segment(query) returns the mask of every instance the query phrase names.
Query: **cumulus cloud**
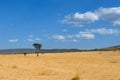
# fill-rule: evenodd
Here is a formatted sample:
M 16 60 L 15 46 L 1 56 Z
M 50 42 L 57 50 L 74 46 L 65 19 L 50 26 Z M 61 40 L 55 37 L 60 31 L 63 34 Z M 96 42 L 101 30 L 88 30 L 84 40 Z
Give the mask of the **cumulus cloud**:
M 32 35 L 27 36 L 30 38 L 31 38 L 35 37 Z
M 60 41 L 69 41 L 76 42 L 80 39 L 94 39 L 95 36 L 93 36 L 95 35 L 89 32 L 80 32 L 78 33 L 77 33 L 73 35 L 66 35 L 56 34 L 52 36 L 52 39 Z
M 98 9 L 97 13 L 96 11 L 97 15 L 101 18 L 100 19 L 106 20 L 110 22 L 114 25 L 116 25 L 120 26 L 120 7 L 114 7 L 110 8 L 102 8 Z
M 94 39 L 95 37 L 93 33 L 85 31 L 81 31 L 73 35 L 67 35 L 66 38 L 73 39 Z
M 69 41 L 76 42 L 80 39 L 88 39 L 86 40 L 96 39 L 94 38 L 98 35 L 95 34 L 104 35 L 115 35 L 120 33 L 120 31 L 117 29 L 111 29 L 103 28 L 99 28 L 97 29 L 87 29 L 83 31 L 79 31 L 78 33 L 74 34 L 70 35 L 72 34 L 64 35 L 56 34 L 52 36 L 53 39 L 61 41 Z
M 102 35 L 106 35 L 119 34 L 120 32 L 118 29 L 110 29 L 102 28 L 98 28 L 100 29 L 95 29 L 85 30 L 88 32 L 93 33 L 97 33 Z
M 27 39 L 27 41 L 32 42 L 36 41 L 40 41 L 41 39 L 37 37 L 32 36 L 34 35 L 29 35 Z
M 98 16 L 94 13 L 90 12 L 87 12 L 83 14 L 81 14 L 78 12 L 74 13 L 76 14 L 70 15 L 65 16 L 64 20 L 62 20 L 62 23 L 71 24 L 77 26 L 82 26 L 82 25 L 90 23 L 95 21 L 98 20 Z
M 83 39 L 81 38 L 86 39 L 94 39 L 94 34 L 93 34 L 89 32 L 80 32 L 78 33 L 77 33 L 73 35 L 66 35 L 56 34 L 52 36 L 52 39 L 62 41 L 68 41 L 77 42 L 79 38 L 80 39 Z
M 65 32 L 69 31 L 66 29 L 61 30 L 64 32 Z
M 58 40 L 65 40 L 67 38 L 63 35 L 56 34 L 52 36 L 53 39 Z
M 9 43 L 14 43 L 18 42 L 18 39 L 12 39 L 7 41 L 11 42 Z
M 72 42 L 78 42 L 78 40 L 77 39 L 73 39 Z
M 74 36 L 77 38 L 81 38 L 90 39 L 94 39 L 95 37 L 93 33 L 87 32 L 80 32 Z
M 42 39 L 39 38 L 35 38 L 36 41 L 40 41 Z
M 70 14 L 66 16 L 65 17 L 61 22 L 67 24 L 73 25 L 76 26 L 80 26 L 94 22 L 100 20 L 111 22 L 112 24 L 116 26 L 120 26 L 120 7 L 113 7 L 111 8 L 100 8 L 94 11 L 90 11 L 83 13 L 75 12 L 77 13 L 71 14 Z
M 35 40 L 30 38 L 28 39 L 27 40 L 27 41 L 32 42 L 36 41 Z

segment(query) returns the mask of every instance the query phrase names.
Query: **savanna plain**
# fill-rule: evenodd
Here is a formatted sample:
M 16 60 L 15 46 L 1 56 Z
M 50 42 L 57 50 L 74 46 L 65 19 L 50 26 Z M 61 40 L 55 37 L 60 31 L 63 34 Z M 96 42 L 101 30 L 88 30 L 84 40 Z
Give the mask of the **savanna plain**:
M 115 51 L 103 51 L 100 55 L 100 52 L 98 51 L 90 51 L 88 52 L 75 52 L 57 53 L 52 53 L 40 54 L 37 58 L 36 54 L 29 54 L 26 56 L 25 56 L 22 54 L 18 54 L 0 55 L 0 80 L 120 80 L 120 53 L 119 51 L 113 52 Z M 75 78 L 78 77 L 79 77 L 79 79 Z

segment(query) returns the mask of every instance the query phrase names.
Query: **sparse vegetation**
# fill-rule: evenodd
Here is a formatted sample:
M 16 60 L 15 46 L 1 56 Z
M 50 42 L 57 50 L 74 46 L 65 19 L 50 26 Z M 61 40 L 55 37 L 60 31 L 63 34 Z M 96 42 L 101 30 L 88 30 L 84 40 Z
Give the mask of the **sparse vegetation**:
M 74 77 L 70 80 L 80 80 L 79 76 L 78 75 Z
M 27 54 L 26 52 L 22 54 L 24 54 L 25 57 Z
M 15 65 L 11 67 L 14 69 L 16 69 L 19 68 Z
M 112 61 L 109 63 L 119 63 L 116 61 Z
M 34 43 L 33 45 L 35 49 L 35 53 L 36 53 L 38 57 L 39 55 L 40 49 L 42 46 L 42 45 L 38 43 Z

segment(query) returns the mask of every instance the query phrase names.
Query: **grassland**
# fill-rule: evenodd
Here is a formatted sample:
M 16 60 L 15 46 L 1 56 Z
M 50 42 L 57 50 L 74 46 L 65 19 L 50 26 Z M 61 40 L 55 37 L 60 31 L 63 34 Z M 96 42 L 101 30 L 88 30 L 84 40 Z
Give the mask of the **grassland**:
M 111 51 L 105 51 L 101 53 L 103 54 L 99 54 L 99 51 L 93 52 L 95 51 L 90 51 L 92 52 L 74 52 L 64 53 L 60 53 L 54 54 L 56 53 L 43 54 L 38 57 L 34 54 L 30 54 L 26 56 L 22 55 L 24 54 L 14 55 L 0 55 L 0 80 L 72 80 L 75 76 L 79 77 L 79 80 L 120 80 L 120 53 L 119 51 L 115 52 Z

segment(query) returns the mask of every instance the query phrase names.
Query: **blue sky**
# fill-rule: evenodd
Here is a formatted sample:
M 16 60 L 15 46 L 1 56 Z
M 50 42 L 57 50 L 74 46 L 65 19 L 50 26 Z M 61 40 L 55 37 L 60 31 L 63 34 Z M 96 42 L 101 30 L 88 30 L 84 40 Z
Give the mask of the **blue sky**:
M 40 43 L 44 46 L 41 48 L 50 48 L 48 49 L 56 48 L 71 48 L 86 49 L 99 48 L 111 46 L 120 44 L 120 0 L 0 0 L 0 49 L 17 48 L 33 48 L 32 44 L 38 42 L 36 43 Z

